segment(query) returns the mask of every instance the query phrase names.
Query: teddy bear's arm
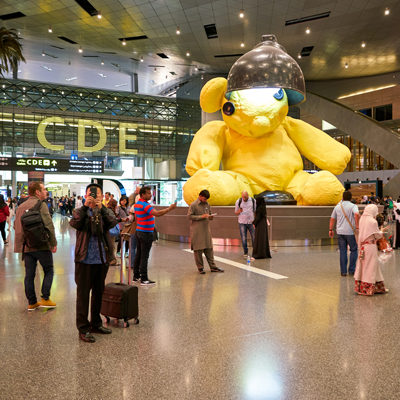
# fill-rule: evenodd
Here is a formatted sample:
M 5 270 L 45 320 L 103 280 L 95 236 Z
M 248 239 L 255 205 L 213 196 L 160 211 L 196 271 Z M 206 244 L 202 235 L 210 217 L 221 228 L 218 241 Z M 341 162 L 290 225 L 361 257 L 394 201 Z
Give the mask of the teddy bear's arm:
M 191 177 L 193 175 L 199 170 L 203 168 L 213 171 L 218 171 L 219 169 L 225 142 L 225 136 L 226 124 L 222 121 L 211 121 L 204 125 L 196 134 L 191 144 L 186 165 L 186 170 Z
M 296 146 L 301 154 L 320 168 L 329 171 L 337 176 L 343 172 L 351 158 L 351 154 L 348 148 L 322 131 L 300 120 L 286 117 L 282 124 L 289 136 Z

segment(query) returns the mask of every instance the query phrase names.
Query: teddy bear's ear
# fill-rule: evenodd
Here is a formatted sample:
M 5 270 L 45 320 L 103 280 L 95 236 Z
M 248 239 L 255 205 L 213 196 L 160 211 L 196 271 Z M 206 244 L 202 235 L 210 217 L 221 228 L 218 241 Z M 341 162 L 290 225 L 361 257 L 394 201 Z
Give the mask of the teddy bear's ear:
M 226 91 L 227 85 L 227 79 L 219 77 L 211 80 L 206 83 L 203 88 L 200 94 L 200 103 L 201 107 L 204 111 L 208 113 L 212 113 L 217 111 L 221 109 L 224 95 Z

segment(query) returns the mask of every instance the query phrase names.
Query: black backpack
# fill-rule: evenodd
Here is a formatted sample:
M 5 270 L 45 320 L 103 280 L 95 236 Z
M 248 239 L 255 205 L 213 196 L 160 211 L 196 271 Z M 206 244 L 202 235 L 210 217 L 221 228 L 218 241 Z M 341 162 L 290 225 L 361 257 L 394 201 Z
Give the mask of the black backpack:
M 26 246 L 30 248 L 38 248 L 48 243 L 50 239 L 47 231 L 45 227 L 41 216 L 40 209 L 42 203 L 39 199 L 35 206 L 27 210 L 22 214 L 21 219 L 21 223 L 24 234 L 24 239 L 23 246 Z
M 254 198 L 251 197 L 253 205 L 253 210 L 255 213 L 255 202 Z M 240 207 L 242 202 L 242 198 L 240 198 L 238 204 L 239 209 Z

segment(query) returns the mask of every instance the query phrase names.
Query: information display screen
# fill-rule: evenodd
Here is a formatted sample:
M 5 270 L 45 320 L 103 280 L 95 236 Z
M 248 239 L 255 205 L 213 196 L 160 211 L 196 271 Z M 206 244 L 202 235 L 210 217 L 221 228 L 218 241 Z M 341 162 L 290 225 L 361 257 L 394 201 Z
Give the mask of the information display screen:
M 42 158 L 27 158 L 5 157 L 0 157 L 0 170 L 19 171 L 42 171 L 48 173 L 54 172 L 61 173 L 80 173 L 91 174 L 104 173 L 104 161 L 88 160 L 72 160 L 64 159 Z

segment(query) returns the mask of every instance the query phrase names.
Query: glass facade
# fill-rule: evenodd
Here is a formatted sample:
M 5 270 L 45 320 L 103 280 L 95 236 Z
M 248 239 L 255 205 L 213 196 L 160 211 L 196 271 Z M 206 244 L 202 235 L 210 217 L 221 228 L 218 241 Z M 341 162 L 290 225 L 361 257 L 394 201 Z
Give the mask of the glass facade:
M 177 100 L 173 98 L 156 96 L 141 95 L 136 93 L 116 92 L 16 80 L 2 80 L 0 97 L 1 154 L 6 155 L 44 156 L 51 155 L 61 158 L 70 158 L 71 154 L 91 158 L 107 158 L 109 162 L 121 157 L 125 157 L 141 159 L 143 165 L 145 159 L 153 159 L 157 161 L 179 159 L 185 164 L 188 147 L 194 135 L 201 126 L 201 109 L 198 101 L 187 99 Z

